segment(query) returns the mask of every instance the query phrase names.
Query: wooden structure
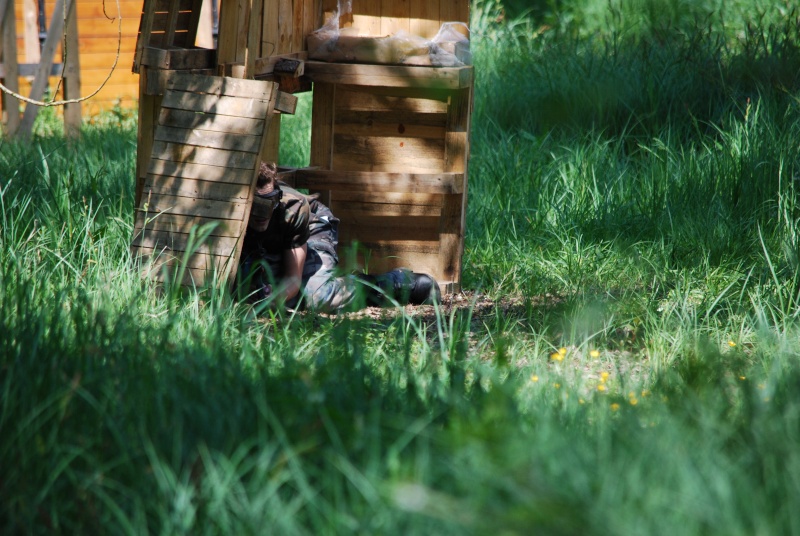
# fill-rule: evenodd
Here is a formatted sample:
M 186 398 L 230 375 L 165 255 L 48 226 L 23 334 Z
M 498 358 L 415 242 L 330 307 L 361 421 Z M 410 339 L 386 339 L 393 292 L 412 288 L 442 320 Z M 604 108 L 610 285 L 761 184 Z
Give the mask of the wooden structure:
M 165 274 L 174 277 L 174 271 L 164 271 L 164 267 L 175 268 L 183 283 L 201 286 L 214 277 L 232 283 L 240 252 L 264 140 L 274 109 L 277 92 L 275 83 L 180 73 L 173 73 L 166 81 L 153 144 L 143 187 L 146 193 L 137 209 L 132 247 L 136 255 L 154 260 L 144 265 L 155 279 L 162 280 Z M 212 239 L 198 242 L 197 233 L 206 223 L 210 225 L 206 230 Z
M 0 28 L 2 28 L 2 38 L 0 42 L 0 78 L 10 90 L 20 94 L 19 76 L 32 76 L 29 93 L 29 98 L 36 101 L 41 101 L 47 88 L 49 77 L 56 75 L 63 79 L 63 99 L 78 99 L 80 95 L 79 53 L 76 0 L 56 0 L 49 28 L 41 48 L 40 60 L 36 63 L 19 63 L 17 52 L 17 31 L 13 0 L 0 0 Z M 40 107 L 27 104 L 20 119 L 20 100 L 3 92 L 2 104 L 3 114 L 6 118 L 4 131 L 7 135 L 27 137 L 31 135 L 34 122 Z M 67 104 L 64 111 L 65 133 L 69 136 L 76 136 L 80 134 L 81 112 L 80 103 Z M 61 45 L 62 33 L 65 37 L 64 42 L 65 50 L 61 51 L 63 62 L 54 62 L 54 56 Z
M 336 0 L 222 0 L 217 50 L 199 51 L 177 38 L 183 20 L 186 34 L 191 35 L 195 9 L 189 0 L 145 0 L 136 66 L 140 73 L 140 124 L 137 169 L 137 206 L 143 198 L 147 164 L 153 149 L 163 83 L 174 70 L 270 81 L 279 84 L 278 104 L 287 92 L 312 91 L 311 159 L 308 167 L 284 173 L 284 181 L 320 194 L 340 219 L 340 250 L 346 258 L 351 241 L 359 244 L 355 261 L 375 273 L 403 265 L 433 275 L 446 293 L 459 290 L 465 223 L 473 70 L 470 65 L 446 68 L 334 63 L 307 60 L 306 37 L 331 19 L 338 8 Z M 362 35 L 377 37 L 405 31 L 431 40 L 444 22 L 469 22 L 469 0 L 352 0 L 352 11 L 338 13 L 339 29 L 358 27 Z M 281 116 L 277 115 L 271 120 L 261 159 L 277 160 Z M 171 6 L 179 4 L 188 9 L 175 12 Z

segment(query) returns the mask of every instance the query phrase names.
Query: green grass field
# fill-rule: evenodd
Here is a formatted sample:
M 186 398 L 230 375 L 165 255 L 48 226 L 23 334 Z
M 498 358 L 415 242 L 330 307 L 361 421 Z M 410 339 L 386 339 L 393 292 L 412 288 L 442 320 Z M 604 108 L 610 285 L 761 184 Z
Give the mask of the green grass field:
M 135 116 L 119 111 L 93 119 L 76 145 L 64 140 L 52 109 L 43 111 L 33 142 L 0 141 L 0 531 L 4 534 L 348 534 L 749 535 L 800 534 L 800 87 L 800 11 L 787 1 L 575 0 L 541 1 L 504 12 L 494 0 L 473 3 L 472 45 L 477 74 L 462 294 L 434 307 L 334 316 L 255 312 L 221 291 L 186 294 L 139 280 L 130 255 L 136 140 Z M 281 163 L 304 166 L 308 157 L 309 101 L 304 96 L 297 116 L 284 122 Z

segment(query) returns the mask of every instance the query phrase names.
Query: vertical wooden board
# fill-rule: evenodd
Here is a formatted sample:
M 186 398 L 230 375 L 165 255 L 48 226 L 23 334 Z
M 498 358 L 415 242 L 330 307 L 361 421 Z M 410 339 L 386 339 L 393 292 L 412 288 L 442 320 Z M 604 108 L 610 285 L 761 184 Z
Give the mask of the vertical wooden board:
M 381 26 L 380 35 L 391 35 L 401 31 L 410 32 L 409 18 L 410 14 L 410 0 L 382 0 L 381 11 Z
M 147 83 L 146 77 L 150 75 L 149 69 L 144 68 L 140 77 L 140 94 L 137 139 L 137 155 L 136 174 L 135 207 L 140 206 L 142 191 L 151 155 L 162 97 L 158 96 L 144 95 L 144 89 Z
M 289 51 L 293 53 L 302 51 L 305 40 L 305 34 L 303 33 L 305 1 L 303 0 L 293 0 L 293 9 L 292 32 L 290 47 Z
M 336 85 L 325 83 L 314 83 L 312 101 L 311 149 L 310 154 L 310 166 L 315 166 L 326 171 L 332 169 L 333 161 L 333 133 L 335 117 L 335 111 L 334 106 L 336 90 Z M 328 206 L 330 202 L 330 191 L 320 191 L 320 200 Z
M 254 69 L 255 61 L 261 54 L 261 42 L 262 23 L 264 7 L 264 3 L 270 0 L 251 0 L 249 4 L 249 10 L 247 20 L 246 29 L 245 70 L 245 78 L 252 78 Z
M 382 4 L 381 0 L 353 0 L 353 26 L 359 29 L 359 34 L 369 36 L 382 36 L 381 31 L 381 16 Z
M 410 0 L 410 15 L 409 30 L 412 35 L 420 36 L 431 40 L 437 33 L 440 27 L 440 4 L 439 0 Z
M 64 95 L 67 100 L 80 99 L 80 84 L 79 41 L 77 19 L 77 7 L 74 2 L 66 16 L 66 34 L 65 38 L 66 50 L 64 73 L 65 80 Z M 64 113 L 65 133 L 67 137 L 74 139 L 80 137 L 81 115 L 81 102 L 76 102 L 65 105 Z
M 441 23 L 452 22 L 462 22 L 468 25 L 470 25 L 469 0 L 440 0 L 440 17 Z M 455 28 L 469 38 L 468 32 L 460 25 Z
M 237 49 L 238 39 L 243 31 L 241 25 L 243 22 L 243 15 L 242 10 L 246 0 L 226 0 L 220 4 L 219 12 L 218 33 L 218 43 L 217 48 L 219 65 L 243 61 L 243 49 L 241 58 L 237 58 L 239 50 Z
M 281 0 L 265 0 L 263 15 L 261 50 L 260 57 L 269 57 L 278 54 L 278 45 L 280 37 L 279 26 L 279 13 Z
M 464 194 L 445 195 L 440 229 L 440 245 L 439 260 L 441 269 L 448 280 L 460 285 L 466 218 L 466 208 L 468 181 L 465 179 Z M 472 101 L 472 88 L 455 91 L 451 99 L 446 137 L 445 158 L 445 171 L 467 173 L 467 160 L 469 152 L 469 130 Z
M 293 0 L 277 0 L 279 3 L 278 22 L 279 30 L 279 36 L 277 46 L 277 54 L 285 54 L 291 52 L 293 27 Z
M 269 128 L 266 135 L 266 139 L 263 145 L 264 147 L 260 157 L 262 161 L 269 161 L 278 163 L 279 159 L 280 134 L 281 126 L 281 114 L 275 114 L 270 121 Z
M 322 20 L 321 1 L 319 0 L 304 0 L 304 4 L 302 34 L 302 42 L 300 50 L 307 50 L 306 40 L 307 36 L 322 26 L 323 22 Z
M 3 61 L 6 71 L 6 78 L 3 83 L 15 93 L 19 93 L 19 85 L 16 36 L 14 9 L 14 2 L 10 0 L 6 6 L 6 13 L 2 23 L 2 37 Z M 21 102 L 16 98 L 3 92 L 2 97 L 3 103 L 2 107 L 6 114 L 6 123 L 2 133 L 9 136 L 15 135 L 19 128 L 20 122 L 19 107 Z

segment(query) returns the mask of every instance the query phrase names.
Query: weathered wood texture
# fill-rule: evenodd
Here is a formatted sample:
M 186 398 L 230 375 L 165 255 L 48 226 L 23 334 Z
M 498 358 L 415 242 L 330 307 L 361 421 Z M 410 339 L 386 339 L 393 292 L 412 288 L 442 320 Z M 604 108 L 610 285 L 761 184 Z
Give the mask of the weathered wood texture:
M 439 281 L 445 291 L 456 291 L 460 285 L 466 208 L 468 144 L 471 107 L 471 87 L 430 87 L 428 82 L 437 77 L 423 76 L 389 87 L 372 86 L 369 71 L 383 72 L 383 66 L 329 65 L 325 71 L 333 76 L 338 66 L 345 74 L 358 67 L 360 84 L 332 83 L 333 77 L 315 83 L 312 110 L 312 149 L 311 164 L 316 170 L 297 170 L 294 184 L 322 194 L 340 220 L 340 242 L 345 263 L 368 264 L 369 270 L 376 272 L 403 266 L 430 273 Z M 349 256 L 352 243 L 359 243 L 355 259 Z M 454 79 L 463 77 L 457 72 Z
M 210 282 L 214 273 L 220 282 L 231 283 L 235 276 L 257 171 L 278 92 L 275 83 L 174 72 L 166 80 L 167 87 L 158 110 L 155 132 L 137 206 L 132 251 L 144 261 L 144 272 L 158 281 L 171 276 L 182 277 L 182 283 L 200 286 Z M 195 235 L 203 229 L 204 224 L 211 224 L 207 239 L 198 243 Z M 245 134 L 242 128 L 242 120 L 249 128 Z

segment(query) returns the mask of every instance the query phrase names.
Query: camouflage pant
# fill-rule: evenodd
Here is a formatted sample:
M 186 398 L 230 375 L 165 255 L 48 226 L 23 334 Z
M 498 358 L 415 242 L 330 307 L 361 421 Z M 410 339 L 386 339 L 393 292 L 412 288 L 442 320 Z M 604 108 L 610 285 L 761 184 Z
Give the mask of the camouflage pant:
M 351 275 L 336 275 L 336 268 L 338 261 L 334 247 L 324 241 L 311 240 L 308 244 L 306 259 L 303 269 L 301 295 L 290 301 L 287 305 L 295 308 L 302 297 L 302 305 L 309 309 L 320 312 L 334 312 L 349 308 L 356 298 L 358 286 L 356 277 Z

